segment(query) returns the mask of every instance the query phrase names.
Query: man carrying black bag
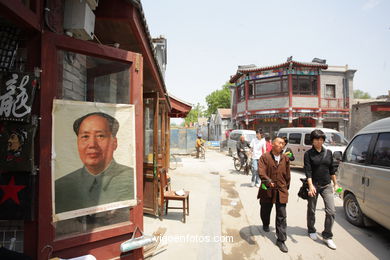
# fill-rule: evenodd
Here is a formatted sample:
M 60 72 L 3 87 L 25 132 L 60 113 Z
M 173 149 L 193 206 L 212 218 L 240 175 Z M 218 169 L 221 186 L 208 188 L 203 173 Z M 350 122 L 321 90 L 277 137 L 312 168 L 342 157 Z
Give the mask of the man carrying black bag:
M 308 186 L 308 195 L 307 220 L 307 224 L 309 236 L 312 240 L 317 240 L 317 235 L 315 227 L 315 214 L 318 195 L 321 195 L 324 201 L 326 218 L 325 219 L 324 230 L 322 233 L 323 240 L 328 247 L 334 250 L 336 249 L 336 245 L 333 240 L 333 236 L 332 229 L 335 217 L 334 191 L 339 188 L 335 174 L 336 170 L 335 166 L 333 162 L 332 152 L 324 148 L 323 146 L 326 136 L 324 132 L 318 129 L 312 131 L 310 137 L 313 147 L 304 153 L 304 170 L 307 178 Z

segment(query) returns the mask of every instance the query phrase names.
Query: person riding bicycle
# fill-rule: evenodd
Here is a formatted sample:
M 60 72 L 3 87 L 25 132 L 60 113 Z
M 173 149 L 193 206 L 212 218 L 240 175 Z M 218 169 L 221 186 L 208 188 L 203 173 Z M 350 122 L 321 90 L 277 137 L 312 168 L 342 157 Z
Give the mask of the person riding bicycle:
M 240 159 L 241 165 L 243 166 L 247 160 L 248 159 L 247 155 L 245 151 L 245 148 L 249 148 L 250 150 L 250 147 L 249 143 L 245 140 L 245 136 L 243 135 L 240 136 L 240 141 L 236 143 L 238 144 L 236 145 L 237 151 L 237 155 Z
M 199 155 L 201 147 L 203 147 L 205 142 L 206 141 L 202 139 L 202 135 L 200 134 L 198 134 L 196 142 L 196 149 L 197 153 L 196 154 L 196 158 L 199 158 Z

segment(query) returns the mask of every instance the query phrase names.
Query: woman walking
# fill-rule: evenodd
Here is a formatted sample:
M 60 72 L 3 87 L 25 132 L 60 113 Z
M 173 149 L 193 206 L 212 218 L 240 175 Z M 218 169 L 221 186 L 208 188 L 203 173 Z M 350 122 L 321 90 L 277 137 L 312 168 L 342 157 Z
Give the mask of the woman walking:
M 335 250 L 336 246 L 332 238 L 333 238 L 332 228 L 335 217 L 335 212 L 334 195 L 333 189 L 336 190 L 339 188 L 337 182 L 335 173 L 336 169 L 333 164 L 332 152 L 324 148 L 323 145 L 326 137 L 323 131 L 317 129 L 311 132 L 310 139 L 312 143 L 312 148 L 304 153 L 304 168 L 309 187 L 307 213 L 307 222 L 308 232 L 311 239 L 317 240 L 317 236 L 315 226 L 315 213 L 318 195 L 322 196 L 325 206 L 325 212 L 326 216 L 325 221 L 325 227 L 322 236 L 328 247 Z M 331 182 L 331 181 L 333 181 L 333 188 Z

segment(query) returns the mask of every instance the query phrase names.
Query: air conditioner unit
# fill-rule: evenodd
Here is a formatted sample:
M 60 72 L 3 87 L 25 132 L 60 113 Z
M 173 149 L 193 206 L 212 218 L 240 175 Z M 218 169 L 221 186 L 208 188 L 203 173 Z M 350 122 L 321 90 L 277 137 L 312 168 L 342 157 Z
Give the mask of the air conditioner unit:
M 92 10 L 95 10 L 98 5 L 99 0 L 86 0 Z
M 90 40 L 93 38 L 95 21 L 95 16 L 90 7 L 88 3 L 84 0 L 65 0 L 64 24 L 64 30 L 72 32 L 75 38 L 86 40 Z

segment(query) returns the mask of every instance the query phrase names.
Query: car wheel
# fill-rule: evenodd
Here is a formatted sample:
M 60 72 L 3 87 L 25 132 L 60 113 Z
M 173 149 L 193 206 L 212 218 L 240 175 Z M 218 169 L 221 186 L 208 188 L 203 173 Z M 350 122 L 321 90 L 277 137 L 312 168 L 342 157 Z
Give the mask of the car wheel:
M 364 226 L 364 216 L 356 199 L 354 195 L 350 193 L 344 197 L 343 203 L 344 211 L 347 220 L 354 225 L 359 226 Z

